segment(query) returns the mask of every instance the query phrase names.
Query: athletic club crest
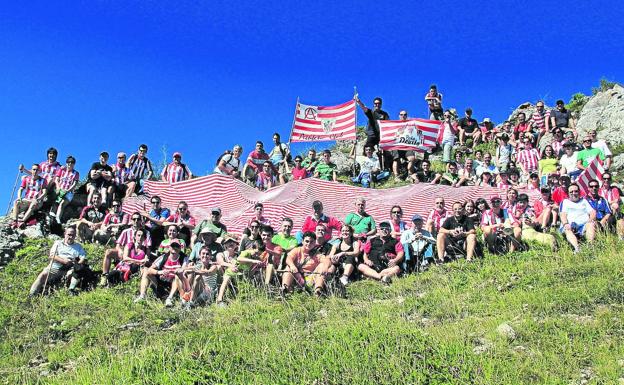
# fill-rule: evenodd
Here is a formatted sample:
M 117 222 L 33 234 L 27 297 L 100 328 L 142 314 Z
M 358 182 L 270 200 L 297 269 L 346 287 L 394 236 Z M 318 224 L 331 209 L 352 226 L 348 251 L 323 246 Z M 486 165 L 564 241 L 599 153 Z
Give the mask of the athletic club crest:
M 337 119 L 322 119 L 322 123 L 324 132 L 327 133 L 331 132 L 333 130 L 336 120 Z
M 395 139 L 396 143 L 408 144 L 415 146 L 423 146 L 424 139 L 423 134 L 421 129 L 419 129 L 415 123 L 408 123 L 396 130 Z

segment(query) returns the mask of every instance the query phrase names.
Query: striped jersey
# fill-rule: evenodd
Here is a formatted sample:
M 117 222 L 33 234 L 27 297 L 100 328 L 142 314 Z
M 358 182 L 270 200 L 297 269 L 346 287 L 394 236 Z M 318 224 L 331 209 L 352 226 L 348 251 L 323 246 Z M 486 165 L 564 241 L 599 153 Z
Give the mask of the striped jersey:
M 24 194 L 24 198 L 29 200 L 36 199 L 40 195 L 41 191 L 47 187 L 47 183 L 46 179 L 42 178 L 43 177 L 35 178 L 31 175 L 27 175 L 22 178 L 20 188 L 25 190 Z
M 153 171 L 152 164 L 150 160 L 146 157 L 136 153 L 132 154 L 128 160 L 128 167 L 130 171 L 130 179 L 133 180 L 144 179 L 149 171 Z
M 178 164 L 172 162 L 163 169 L 161 176 L 169 183 L 174 183 L 189 179 L 190 172 L 186 165 L 182 163 Z
M 57 187 L 61 189 L 66 191 L 70 190 L 73 184 L 79 182 L 79 173 L 76 169 L 70 170 L 65 166 L 59 168 L 56 172 L 57 183 Z
M 55 176 L 56 173 L 61 166 L 59 162 L 55 161 L 51 163 L 48 160 L 44 161 L 39 164 L 40 174 L 41 177 L 48 180 L 48 181 Z

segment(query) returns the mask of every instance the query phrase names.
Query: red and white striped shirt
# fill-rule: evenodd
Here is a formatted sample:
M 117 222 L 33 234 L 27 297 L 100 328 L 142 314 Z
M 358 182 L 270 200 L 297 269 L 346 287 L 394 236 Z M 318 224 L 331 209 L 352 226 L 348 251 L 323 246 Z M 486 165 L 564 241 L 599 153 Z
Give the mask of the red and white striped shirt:
M 533 148 L 526 148 L 516 153 L 516 160 L 517 164 L 522 165 L 524 170 L 527 172 L 536 171 L 538 167 L 539 157 L 539 153 L 537 149 Z
M 76 169 L 69 170 L 65 165 L 57 170 L 56 174 L 57 182 L 57 187 L 63 190 L 70 191 L 73 185 L 74 188 L 76 183 L 79 181 L 79 173 Z
M 500 209 L 500 214 L 495 214 L 492 208 L 483 212 L 481 219 L 481 226 L 491 226 L 495 224 L 500 224 L 504 223 L 508 216 L 506 209 Z
M 25 190 L 24 194 L 24 198 L 29 200 L 36 199 L 40 195 L 41 191 L 47 187 L 47 180 L 41 177 L 35 179 L 32 175 L 27 175 L 22 178 L 20 188 Z
M 537 111 L 536 111 L 532 114 L 531 121 L 532 119 L 534 125 L 537 129 L 541 130 L 545 129 L 545 121 L 550 118 L 550 111 L 548 110 L 544 110 L 542 115 Z
M 122 185 L 129 181 L 130 180 L 132 175 L 130 169 L 126 167 L 124 163 L 117 163 L 112 167 L 113 169 L 113 173 L 114 183 L 117 185 Z
M 129 215 L 122 212 L 118 213 L 108 212 L 104 218 L 103 223 L 104 225 L 115 224 L 128 224 L 129 220 Z
M 56 175 L 56 173 L 61 166 L 59 162 L 57 161 L 50 163 L 48 160 L 44 161 L 39 164 L 40 176 L 45 179 L 49 181 Z
M 428 216 L 427 221 L 432 221 L 434 226 L 432 231 L 437 232 L 440 228 L 444 220 L 447 218 L 448 214 L 445 208 L 442 212 L 439 212 L 435 209 L 433 209 Z
M 512 187 L 512 185 L 508 182 L 510 181 L 504 182 L 505 181 L 501 181 L 496 184 L 496 186 L 497 188 L 502 189 L 508 189 Z
M 163 169 L 161 176 L 169 183 L 173 183 L 182 181 L 188 179 L 190 172 L 186 166 L 182 163 L 178 164 L 172 162 Z
M 603 187 L 600 191 L 600 195 L 606 199 L 609 203 L 618 202 L 619 202 L 620 197 L 620 193 L 618 189 L 619 188 L 607 188 Z

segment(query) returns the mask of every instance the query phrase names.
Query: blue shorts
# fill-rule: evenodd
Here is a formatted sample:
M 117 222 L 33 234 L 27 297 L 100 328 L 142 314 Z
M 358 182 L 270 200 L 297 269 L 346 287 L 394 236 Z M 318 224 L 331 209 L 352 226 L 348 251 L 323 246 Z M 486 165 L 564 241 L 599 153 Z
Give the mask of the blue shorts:
M 584 235 L 585 229 L 585 224 L 582 224 L 580 225 L 576 223 L 572 222 L 573 223 L 570 223 L 572 231 L 574 234 L 580 236 Z M 560 225 L 560 232 L 563 233 L 565 232 L 563 224 L 561 227 Z

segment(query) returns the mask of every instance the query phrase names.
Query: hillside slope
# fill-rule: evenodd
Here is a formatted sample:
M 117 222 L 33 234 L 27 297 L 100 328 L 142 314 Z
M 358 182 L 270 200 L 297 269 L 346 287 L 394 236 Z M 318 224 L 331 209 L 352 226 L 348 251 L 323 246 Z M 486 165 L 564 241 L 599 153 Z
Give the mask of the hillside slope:
M 226 308 L 202 308 L 191 311 L 164 308 L 160 301 L 150 300 L 142 304 L 131 303 L 139 285 L 136 279 L 111 289 L 97 289 L 72 298 L 62 289 L 47 297 L 26 300 L 27 289 L 39 270 L 45 266 L 48 240 L 28 240 L 12 262 L 0 271 L 0 383 L 43 383 L 127 384 L 142 383 L 233 383 L 376 384 L 382 383 L 437 384 L 582 384 L 616 383 L 624 374 L 624 265 L 620 253 L 622 243 L 612 238 L 601 238 L 597 246 L 574 256 L 567 249 L 555 255 L 534 245 L 532 252 L 501 257 L 490 256 L 470 265 L 462 260 L 397 280 L 390 287 L 369 281 L 356 282 L 348 288 L 348 297 L 317 300 L 301 292 L 284 301 L 274 299 L 246 284 L 240 284 L 240 295 Z M 100 256 L 103 249 L 88 247 L 89 255 Z M 94 257 L 93 265 L 98 267 L 99 257 Z

